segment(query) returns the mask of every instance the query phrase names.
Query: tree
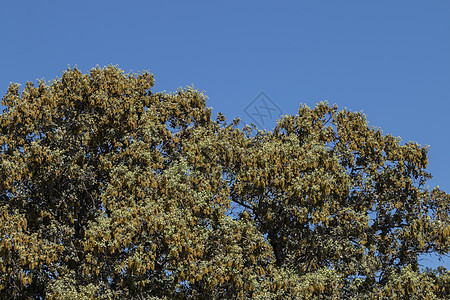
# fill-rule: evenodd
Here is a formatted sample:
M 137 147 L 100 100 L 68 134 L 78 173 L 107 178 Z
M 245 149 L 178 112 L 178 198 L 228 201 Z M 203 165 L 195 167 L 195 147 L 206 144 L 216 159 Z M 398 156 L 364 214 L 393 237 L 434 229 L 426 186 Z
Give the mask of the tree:
M 365 116 L 322 103 L 312 109 L 301 105 L 298 116 L 284 116 L 272 132 L 237 129 L 238 118 L 228 125 L 220 113 L 214 122 L 204 94 L 191 88 L 181 89 L 172 94 L 152 92 L 153 77 L 150 73 L 126 74 L 114 65 L 83 74 L 76 68 L 66 70 L 61 78 L 49 82 L 27 83 L 22 92 L 18 84 L 11 84 L 2 102 L 6 107 L 0 118 L 0 294 L 2 298 L 44 298 L 217 299 L 240 298 L 280 299 L 408 297 L 412 299 L 424 296 L 442 298 L 450 296 L 450 273 L 444 268 L 420 271 L 419 255 L 426 253 L 448 254 L 450 246 L 450 196 L 437 188 L 430 191 L 426 188 L 427 149 L 415 143 L 400 144 L 400 140 L 368 126 Z M 238 207 L 237 214 L 230 214 L 230 206 Z

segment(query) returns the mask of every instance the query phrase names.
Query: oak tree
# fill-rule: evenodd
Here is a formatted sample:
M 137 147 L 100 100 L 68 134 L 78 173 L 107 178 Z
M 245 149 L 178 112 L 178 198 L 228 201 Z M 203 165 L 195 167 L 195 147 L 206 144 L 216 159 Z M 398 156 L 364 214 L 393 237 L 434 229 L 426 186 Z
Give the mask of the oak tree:
M 448 255 L 450 247 L 450 196 L 438 188 L 427 189 L 427 148 L 412 142 L 404 144 L 397 138 L 370 127 L 363 114 L 342 110 L 323 101 L 313 109 L 302 105 L 297 115 L 283 117 L 272 131 L 255 130 L 247 126 L 241 131 L 238 118 L 228 125 L 221 113 L 213 121 L 204 94 L 192 88 L 180 89 L 173 93 L 152 93 L 153 77 L 150 73 L 126 74 L 114 65 L 83 74 L 76 68 L 66 70 L 61 77 L 49 82 L 27 83 L 21 91 L 19 84 L 11 84 L 2 102 L 5 107 L 0 120 L 0 298 L 98 299 L 232 299 L 236 298 L 277 299 L 377 298 L 444 299 L 450 295 L 450 273 L 443 267 L 433 270 L 420 268 L 420 254 Z

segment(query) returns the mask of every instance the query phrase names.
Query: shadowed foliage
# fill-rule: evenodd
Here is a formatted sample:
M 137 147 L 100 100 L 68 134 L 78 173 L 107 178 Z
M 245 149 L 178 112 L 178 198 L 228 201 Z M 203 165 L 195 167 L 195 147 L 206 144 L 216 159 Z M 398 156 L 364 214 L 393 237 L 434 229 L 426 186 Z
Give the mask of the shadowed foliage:
M 430 191 L 426 186 L 427 149 L 415 143 L 401 144 L 399 139 L 368 126 L 364 115 L 321 103 L 313 109 L 303 105 L 296 116 L 284 116 L 272 131 L 254 131 L 248 126 L 239 130 L 237 119 L 228 125 L 222 113 L 213 121 L 204 94 L 190 88 L 178 90 L 174 93 L 152 93 L 153 77 L 150 73 L 126 74 L 115 66 L 92 69 L 87 75 L 70 68 L 52 82 L 27 83 L 22 92 L 17 84 L 11 84 L 2 102 L 5 107 L 0 119 L 0 298 L 71 299 L 243 299 L 321 299 L 350 298 L 446 299 L 450 293 L 450 274 L 445 268 L 420 270 L 419 255 L 429 253 L 448 256 L 450 246 L 450 196 L 437 188 Z

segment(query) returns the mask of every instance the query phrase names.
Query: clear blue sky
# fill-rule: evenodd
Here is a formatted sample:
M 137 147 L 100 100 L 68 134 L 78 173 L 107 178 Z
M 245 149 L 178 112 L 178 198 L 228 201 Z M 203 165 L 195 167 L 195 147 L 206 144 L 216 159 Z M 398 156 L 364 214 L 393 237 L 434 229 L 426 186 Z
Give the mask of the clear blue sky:
M 1 1 L 0 10 L 0 92 L 3 97 L 10 82 L 23 83 L 43 78 L 49 80 L 60 77 L 67 66 L 77 66 L 85 73 L 94 66 L 117 65 L 127 72 L 147 70 L 154 74 L 156 83 L 154 91 L 174 91 L 181 86 L 191 85 L 206 92 L 210 99 L 208 105 L 213 108 L 213 116 L 222 111 L 228 120 L 238 116 L 251 123 L 244 110 L 263 91 L 281 110 L 283 114 L 296 114 L 300 103 L 305 103 L 311 107 L 323 100 L 366 114 L 370 124 L 407 141 L 416 141 L 423 145 L 429 145 L 429 171 L 435 176 L 429 183 L 450 192 L 450 136 L 448 122 L 450 110 L 450 0 L 422 1 L 170 1 L 91 1 Z M 270 130 L 275 123 L 275 117 L 265 122 L 264 128 Z M 450 268 L 450 258 L 445 258 L 445 264 Z

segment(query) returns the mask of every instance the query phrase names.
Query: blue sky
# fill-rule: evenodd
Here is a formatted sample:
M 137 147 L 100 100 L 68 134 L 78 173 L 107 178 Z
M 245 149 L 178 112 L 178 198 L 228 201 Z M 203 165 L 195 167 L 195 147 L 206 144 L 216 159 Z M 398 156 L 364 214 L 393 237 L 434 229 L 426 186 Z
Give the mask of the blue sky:
M 229 121 L 238 115 L 246 122 L 252 122 L 245 112 L 247 107 L 253 110 L 266 94 L 268 105 L 276 105 L 283 114 L 296 114 L 301 102 L 313 108 L 316 103 L 325 100 L 340 107 L 365 112 L 370 124 L 407 141 L 416 141 L 423 145 L 429 145 L 429 171 L 435 176 L 430 182 L 431 187 L 438 185 L 450 193 L 450 160 L 448 156 L 450 137 L 448 122 L 450 110 L 450 0 L 422 1 L 177 1 L 3 1 L 0 6 L 0 92 L 3 97 L 10 82 L 23 83 L 43 78 L 49 80 L 60 77 L 67 66 L 77 66 L 85 73 L 94 66 L 117 65 L 126 72 L 148 70 L 154 74 L 156 84 L 153 91 L 175 91 L 178 87 L 190 85 L 205 92 L 209 98 L 208 106 L 213 107 L 213 116 L 222 111 Z M 276 116 L 271 116 L 261 127 L 270 130 L 275 123 Z M 444 258 L 445 264 L 450 268 L 450 258 Z M 429 266 L 435 266 L 436 260 L 432 259 Z

